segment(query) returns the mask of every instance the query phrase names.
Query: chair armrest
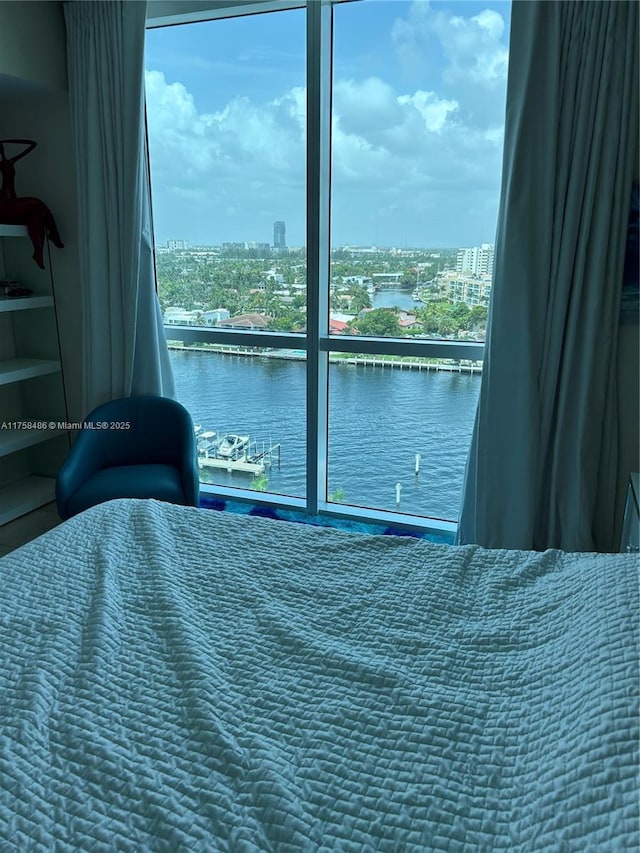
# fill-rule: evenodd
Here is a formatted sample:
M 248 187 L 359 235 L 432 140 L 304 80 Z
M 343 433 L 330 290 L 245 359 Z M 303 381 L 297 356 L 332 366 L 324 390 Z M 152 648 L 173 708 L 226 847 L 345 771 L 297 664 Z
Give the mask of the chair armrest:
M 102 457 L 98 449 L 95 445 L 94 437 L 90 430 L 82 430 L 76 437 L 68 455 L 57 475 L 55 492 L 57 507 L 61 518 L 65 519 L 69 517 L 67 508 L 69 499 L 85 481 L 95 474 L 102 466 Z
M 192 426 L 187 433 L 183 444 L 180 462 L 183 490 L 189 505 L 199 506 L 199 470 L 197 462 L 197 445 L 194 431 Z

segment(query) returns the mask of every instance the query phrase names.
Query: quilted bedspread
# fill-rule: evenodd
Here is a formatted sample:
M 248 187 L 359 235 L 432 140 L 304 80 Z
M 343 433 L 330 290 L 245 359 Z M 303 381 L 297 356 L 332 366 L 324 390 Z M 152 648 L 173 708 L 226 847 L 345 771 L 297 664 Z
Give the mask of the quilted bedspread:
M 432 544 L 403 537 L 362 535 L 145 501 L 115 501 L 84 513 L 0 561 L 0 851 L 119 851 L 232 851 L 353 851 L 359 853 L 430 851 L 632 851 L 638 849 L 638 557 L 495 551 Z

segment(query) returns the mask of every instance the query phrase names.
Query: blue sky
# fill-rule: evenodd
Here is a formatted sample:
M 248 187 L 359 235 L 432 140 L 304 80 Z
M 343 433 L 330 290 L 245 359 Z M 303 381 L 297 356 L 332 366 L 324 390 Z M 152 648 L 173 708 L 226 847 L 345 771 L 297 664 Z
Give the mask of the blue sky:
M 332 245 L 461 246 L 493 241 L 499 193 L 510 5 L 505 2 L 447 2 L 443 0 L 367 0 L 336 6 L 334 14 L 332 205 Z M 305 14 L 303 9 L 149 30 L 146 49 L 147 95 L 156 240 L 187 239 L 193 243 L 216 244 L 227 241 L 271 242 L 273 220 L 286 221 L 288 246 L 305 244 Z

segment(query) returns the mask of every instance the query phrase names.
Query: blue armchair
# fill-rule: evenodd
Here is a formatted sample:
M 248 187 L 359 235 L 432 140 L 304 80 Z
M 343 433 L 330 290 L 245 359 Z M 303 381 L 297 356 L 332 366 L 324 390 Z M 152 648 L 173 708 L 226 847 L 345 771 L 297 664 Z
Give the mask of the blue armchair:
M 98 407 L 87 416 L 84 429 L 79 433 L 58 475 L 56 483 L 56 501 L 59 515 L 64 520 L 94 505 L 116 498 L 153 498 L 182 505 L 199 506 L 199 479 L 196 442 L 191 416 L 182 405 L 171 399 L 153 396 L 140 396 L 113 400 Z

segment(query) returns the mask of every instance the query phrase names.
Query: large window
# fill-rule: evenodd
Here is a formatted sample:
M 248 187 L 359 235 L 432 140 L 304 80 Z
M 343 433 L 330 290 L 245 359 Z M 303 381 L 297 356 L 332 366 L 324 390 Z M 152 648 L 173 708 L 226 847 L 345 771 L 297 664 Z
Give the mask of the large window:
M 266 3 L 242 4 L 243 16 L 226 6 L 223 18 L 148 29 L 147 99 L 158 287 L 179 395 L 197 421 L 203 489 L 303 506 L 311 512 L 370 515 L 443 528 L 455 524 L 480 381 L 492 268 L 502 154 L 509 6 L 506 2 L 413 2 L 374 0 L 315 2 L 264 12 Z

